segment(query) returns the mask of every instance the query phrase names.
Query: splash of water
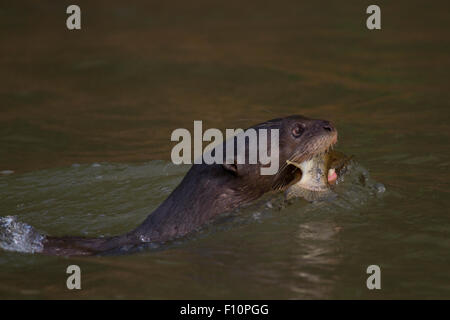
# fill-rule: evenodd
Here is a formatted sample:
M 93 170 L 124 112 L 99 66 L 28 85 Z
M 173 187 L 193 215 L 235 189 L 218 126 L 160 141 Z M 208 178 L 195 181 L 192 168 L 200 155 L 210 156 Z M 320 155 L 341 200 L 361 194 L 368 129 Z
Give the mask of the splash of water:
M 28 224 L 17 221 L 17 218 L 13 216 L 8 216 L 4 217 L 0 217 L 0 248 L 9 251 L 13 251 L 29 253 L 42 252 L 43 250 L 43 241 L 45 237 Z

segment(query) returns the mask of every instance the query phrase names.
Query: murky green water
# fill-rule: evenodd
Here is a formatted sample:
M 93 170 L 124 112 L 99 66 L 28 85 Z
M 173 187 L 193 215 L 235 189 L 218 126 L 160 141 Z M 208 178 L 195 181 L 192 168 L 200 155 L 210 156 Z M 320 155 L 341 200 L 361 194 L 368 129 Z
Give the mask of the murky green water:
M 449 149 L 449 84 L 450 50 L 448 4 L 443 1 L 377 1 L 382 10 L 382 31 L 370 32 L 365 27 L 365 9 L 370 3 L 356 1 L 315 3 L 279 2 L 269 4 L 233 2 L 175 2 L 168 4 L 91 2 L 79 1 L 82 12 L 82 31 L 70 32 L 65 28 L 65 3 L 23 1 L 0 6 L 0 171 L 14 170 L 0 174 L 0 216 L 11 215 L 47 234 L 96 236 L 122 233 L 138 225 L 172 191 L 189 167 L 174 167 L 169 161 L 171 147 L 170 134 L 175 128 L 192 128 L 194 120 L 203 120 L 205 127 L 229 128 L 244 127 L 276 117 L 297 113 L 332 120 L 339 130 L 339 150 L 356 156 L 358 163 L 387 188 L 383 195 L 357 186 L 351 178 L 339 187 L 340 198 L 333 202 L 311 204 L 301 201 L 269 208 L 265 199 L 229 221 L 220 222 L 163 250 L 149 250 L 125 256 L 79 258 L 52 257 L 0 251 L 0 298 L 433 298 L 450 298 Z M 77 263 L 82 269 L 82 290 L 75 292 L 66 289 L 66 266 Z M 370 291 L 366 288 L 366 268 L 373 263 L 382 267 L 382 290 Z

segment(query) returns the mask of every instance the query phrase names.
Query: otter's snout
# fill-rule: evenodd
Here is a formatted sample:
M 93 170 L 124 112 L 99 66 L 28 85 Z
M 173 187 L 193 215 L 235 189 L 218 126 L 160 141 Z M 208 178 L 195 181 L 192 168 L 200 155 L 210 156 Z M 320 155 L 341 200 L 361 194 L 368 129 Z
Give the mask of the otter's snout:
M 335 144 L 337 141 L 337 131 L 333 124 L 329 121 L 325 120 L 321 120 L 319 124 L 318 122 L 316 129 L 317 127 L 318 132 L 322 131 L 322 136 L 325 136 L 329 138 L 331 144 Z
M 333 126 L 331 122 L 324 120 L 323 120 L 321 124 L 321 125 L 324 130 L 328 132 L 332 132 L 336 131 L 335 127 Z

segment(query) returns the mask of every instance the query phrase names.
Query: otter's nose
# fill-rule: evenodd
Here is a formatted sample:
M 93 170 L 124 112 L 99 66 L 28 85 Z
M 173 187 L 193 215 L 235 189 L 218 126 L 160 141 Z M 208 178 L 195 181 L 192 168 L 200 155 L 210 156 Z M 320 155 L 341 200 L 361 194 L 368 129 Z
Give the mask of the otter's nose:
M 323 129 L 327 131 L 327 132 L 331 132 L 335 130 L 334 126 L 328 121 L 323 121 L 322 125 Z

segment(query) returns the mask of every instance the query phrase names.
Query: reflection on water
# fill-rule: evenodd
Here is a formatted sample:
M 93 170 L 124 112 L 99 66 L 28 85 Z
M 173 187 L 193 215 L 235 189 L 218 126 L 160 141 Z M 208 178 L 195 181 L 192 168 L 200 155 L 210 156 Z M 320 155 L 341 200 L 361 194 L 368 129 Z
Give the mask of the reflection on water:
M 310 222 L 299 225 L 297 238 L 295 238 L 296 252 L 292 266 L 293 270 L 293 280 L 291 289 L 295 294 L 294 299 L 305 299 L 318 298 L 323 299 L 330 296 L 338 277 L 335 266 L 340 263 L 341 258 L 339 254 L 339 240 L 338 235 L 340 227 L 329 221 L 322 221 L 320 222 Z M 323 270 L 323 272 L 318 272 L 318 270 Z
M 231 1 L 218 3 L 202 0 L 193 2 L 174 1 L 168 4 L 139 1 L 130 4 L 78 1 L 83 13 L 82 31 L 70 32 L 65 29 L 65 5 L 49 1 L 21 1 L 0 9 L 0 36 L 4 41 L 0 55 L 0 217 L 11 216 L 48 234 L 97 236 L 117 234 L 135 227 L 173 190 L 188 168 L 171 166 L 167 161 L 171 151 L 170 133 L 177 128 L 191 128 L 193 120 L 203 120 L 204 127 L 231 128 L 244 127 L 273 118 L 297 113 L 332 120 L 339 131 L 339 150 L 354 156 L 361 165 L 353 168 L 356 173 L 337 187 L 338 198 L 332 201 L 312 204 L 299 200 L 283 206 L 275 199 L 271 208 L 266 199 L 250 209 L 238 212 L 187 240 L 172 244 L 167 250 L 147 250 L 128 256 L 67 259 L 0 251 L 0 297 L 87 298 L 450 298 L 448 269 L 450 244 L 448 216 L 449 198 L 449 81 L 450 53 L 448 1 L 435 1 L 432 6 L 422 1 L 378 1 L 382 11 L 382 31 L 365 30 L 365 7 L 359 1 L 321 2 L 278 1 L 267 4 Z M 83 271 L 83 291 L 74 293 L 63 291 L 67 264 L 79 264 Z M 378 264 L 382 271 L 382 291 L 372 292 L 365 287 L 367 265 Z M 384 183 L 384 191 L 373 180 Z

